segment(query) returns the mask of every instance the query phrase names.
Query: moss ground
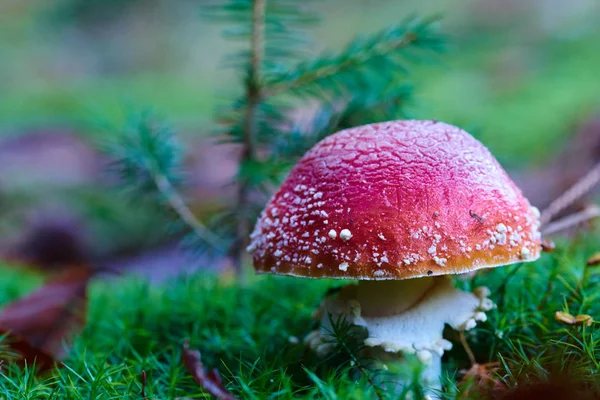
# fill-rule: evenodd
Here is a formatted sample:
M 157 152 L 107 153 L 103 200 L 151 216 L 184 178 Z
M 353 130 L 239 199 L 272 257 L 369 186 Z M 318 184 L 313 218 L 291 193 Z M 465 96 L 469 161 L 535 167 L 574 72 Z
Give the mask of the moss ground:
M 130 278 L 97 282 L 91 287 L 89 321 L 83 333 L 78 336 L 65 366 L 48 376 L 35 377 L 30 369 L 4 365 L 0 379 L 0 397 L 25 399 L 48 398 L 83 399 L 140 399 L 141 375 L 143 369 L 148 374 L 147 398 L 163 399 L 208 397 L 188 376 L 180 362 L 180 346 L 186 338 L 191 338 L 191 346 L 200 350 L 206 366 L 219 369 L 228 388 L 239 398 L 252 399 L 320 398 L 325 399 L 376 399 L 375 388 L 366 377 L 358 378 L 351 371 L 356 368 L 351 342 L 328 359 L 322 360 L 305 351 L 301 340 L 313 327 L 312 312 L 326 291 L 341 282 L 263 276 L 251 279 L 246 284 L 240 285 L 225 278 L 200 274 L 154 286 Z M 489 313 L 490 319 L 467 334 L 467 338 L 478 362 L 500 361 L 501 365 L 494 378 L 510 387 L 521 386 L 524 381 L 530 383 L 569 379 L 577 390 L 600 391 L 600 380 L 598 376 L 600 341 L 595 322 L 591 327 L 569 326 L 555 322 L 555 311 L 567 311 L 573 314 L 600 315 L 600 276 L 594 268 L 585 266 L 586 259 L 596 251 L 600 231 L 559 243 L 554 253 L 545 255 L 537 262 L 484 271 L 473 277 L 459 277 L 456 284 L 466 289 L 482 285 L 488 286 L 498 307 Z M 454 342 L 454 349 L 444 358 L 448 398 L 463 396 L 470 384 L 456 384 L 457 370 L 470 366 L 464 350 L 453 331 L 445 335 Z M 26 293 L 41 283 L 39 277 L 3 268 L 0 284 L 0 303 L 5 303 Z M 397 398 L 382 391 L 383 398 Z M 469 397 L 475 397 L 477 392 L 471 390 Z

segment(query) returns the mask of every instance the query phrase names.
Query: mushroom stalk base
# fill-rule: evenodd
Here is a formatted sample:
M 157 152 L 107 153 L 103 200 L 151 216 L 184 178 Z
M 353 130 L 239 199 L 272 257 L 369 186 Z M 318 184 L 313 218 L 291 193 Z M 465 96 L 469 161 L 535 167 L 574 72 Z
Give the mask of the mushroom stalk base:
M 321 328 L 307 336 L 306 343 L 320 354 L 327 354 L 333 347 L 331 321 L 336 321 L 341 317 L 350 323 L 364 328 L 366 335 L 364 342 L 371 357 L 379 360 L 384 364 L 392 360 L 401 360 L 406 354 L 413 354 L 421 362 L 425 364 L 422 380 L 424 384 L 434 388 L 440 388 L 441 358 L 445 350 L 449 350 L 453 345 L 442 337 L 444 326 L 448 323 L 454 330 L 468 330 L 474 327 L 477 321 L 483 321 L 487 318 L 484 312 L 492 308 L 493 304 L 487 297 L 490 291 L 485 288 L 478 288 L 472 294 L 454 288 L 451 279 L 445 276 L 438 276 L 406 280 L 392 281 L 361 281 L 356 285 L 345 286 L 335 295 L 324 300 L 314 316 L 321 321 Z

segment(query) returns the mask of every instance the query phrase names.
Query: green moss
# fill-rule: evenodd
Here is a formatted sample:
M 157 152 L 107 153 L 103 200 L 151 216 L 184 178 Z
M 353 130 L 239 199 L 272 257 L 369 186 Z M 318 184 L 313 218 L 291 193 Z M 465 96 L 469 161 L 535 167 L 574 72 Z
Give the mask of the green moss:
M 374 389 L 367 379 L 352 380 L 350 357 L 342 355 L 321 361 L 305 350 L 301 340 L 314 326 L 311 314 L 328 288 L 340 282 L 278 277 L 257 277 L 242 286 L 211 275 L 198 275 L 155 286 L 129 278 L 95 283 L 91 289 L 89 324 L 78 338 L 65 367 L 48 378 L 34 378 L 29 369 L 5 368 L 0 384 L 0 395 L 9 398 L 139 398 L 141 371 L 147 371 L 149 398 L 206 397 L 181 367 L 180 348 L 185 338 L 190 338 L 192 347 L 199 349 L 207 366 L 219 368 L 229 389 L 240 398 L 251 399 L 283 398 L 366 399 L 374 397 Z M 458 285 L 467 289 L 482 285 L 489 286 L 498 308 L 490 312 L 488 321 L 467 335 L 479 362 L 500 360 L 505 364 L 500 373 L 508 385 L 547 380 L 553 375 L 567 375 L 578 382 L 579 387 L 591 390 L 600 384 L 597 373 L 600 360 L 596 357 L 600 346 L 595 324 L 591 327 L 574 327 L 560 324 L 553 319 L 558 310 L 600 316 L 600 275 L 594 269 L 584 268 L 587 257 L 597 250 L 595 243 L 600 235 L 594 234 L 559 244 L 559 250 L 534 263 L 483 271 L 474 277 L 457 279 Z M 22 294 L 39 283 L 39 279 L 10 270 L 4 271 L 0 288 L 0 301 L 5 302 Z M 447 335 L 456 345 L 445 359 L 450 394 L 466 388 L 453 384 L 457 369 L 469 367 L 466 356 L 454 333 L 449 330 Z

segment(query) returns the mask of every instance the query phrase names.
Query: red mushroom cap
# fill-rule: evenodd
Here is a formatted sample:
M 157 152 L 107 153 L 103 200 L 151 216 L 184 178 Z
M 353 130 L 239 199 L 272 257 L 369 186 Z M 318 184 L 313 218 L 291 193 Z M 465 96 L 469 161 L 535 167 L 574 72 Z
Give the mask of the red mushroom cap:
M 294 168 L 263 211 L 251 236 L 252 241 L 248 249 L 252 254 L 256 271 L 297 276 L 357 279 L 405 279 L 431 275 L 446 275 L 537 259 L 540 253 L 539 212 L 530 204 L 489 151 L 468 133 L 451 125 L 429 121 L 394 121 L 358 127 L 341 131 L 324 139 L 307 152 Z

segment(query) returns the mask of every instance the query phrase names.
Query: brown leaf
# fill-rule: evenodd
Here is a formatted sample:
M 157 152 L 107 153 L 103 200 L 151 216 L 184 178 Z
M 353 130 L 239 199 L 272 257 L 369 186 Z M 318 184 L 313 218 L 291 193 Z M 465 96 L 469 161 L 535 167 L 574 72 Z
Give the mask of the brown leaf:
M 484 364 L 473 364 L 470 369 L 458 371 L 464 376 L 461 380 L 462 384 L 472 379 L 475 386 L 472 388 L 482 393 L 490 393 L 501 390 L 503 386 L 499 378 L 496 374 L 496 372 L 499 366 L 499 362 L 492 362 Z M 463 393 L 462 398 L 469 398 L 471 391 L 470 389 L 466 389 Z
M 581 314 L 583 315 L 577 315 L 575 318 L 575 325 L 582 326 L 590 326 L 593 324 L 594 320 L 591 316 L 586 314 Z
M 598 252 L 594 254 L 587 260 L 586 265 L 589 266 L 599 266 L 600 264 L 600 252 Z
M 583 326 L 591 326 L 594 320 L 590 315 L 584 314 L 574 316 L 570 314 L 565 312 L 557 311 L 555 314 L 556 321 L 561 322 L 568 325 Z
M 533 399 L 554 400 L 599 400 L 598 394 L 592 389 L 585 389 L 586 385 L 581 383 L 576 377 L 551 373 L 542 381 L 538 381 L 534 379 L 525 379 L 515 384 L 510 388 L 506 388 L 500 392 L 496 392 L 492 399 L 511 400 L 529 400 Z
M 14 243 L 9 243 L 7 248 L 0 256 L 10 263 L 11 265 L 48 271 L 59 271 L 70 268 L 75 265 L 84 265 L 88 263 L 89 253 L 84 242 L 84 226 L 76 221 L 70 216 L 59 212 L 48 215 L 44 214 L 31 224 Z
M 58 276 L 28 296 L 9 304 L 0 311 L 0 334 L 6 337 L 3 341 L 10 349 L 20 355 L 21 360 L 31 364 L 35 359 L 37 365 L 43 370 L 51 367 L 67 353 L 64 343 L 70 339 L 73 333 L 81 329 L 85 323 L 87 304 L 87 285 L 94 273 L 92 269 L 81 267 L 74 267 L 64 271 Z
M 572 315 L 568 313 L 559 311 L 556 311 L 555 316 L 555 320 L 559 322 L 561 322 L 565 324 L 572 325 L 575 323 L 575 317 Z
M 0 360 L 1 365 L 6 361 L 17 361 L 21 363 L 25 361 L 30 367 L 35 362 L 37 369 L 41 372 L 51 369 L 57 362 L 54 357 L 41 350 L 34 347 L 24 339 L 4 331 L 0 331 L 0 337 L 2 340 L 1 355 L 7 359 L 5 360 Z
M 202 362 L 200 352 L 189 349 L 189 341 L 186 340 L 183 345 L 182 357 L 182 361 L 185 367 L 195 380 L 204 390 L 220 400 L 237 400 L 234 396 L 229 393 L 223 384 L 218 370 L 206 371 Z
M 548 239 L 544 238 L 542 238 L 541 243 L 541 245 L 543 252 L 549 253 L 554 251 L 556 247 L 555 243 L 552 241 Z

